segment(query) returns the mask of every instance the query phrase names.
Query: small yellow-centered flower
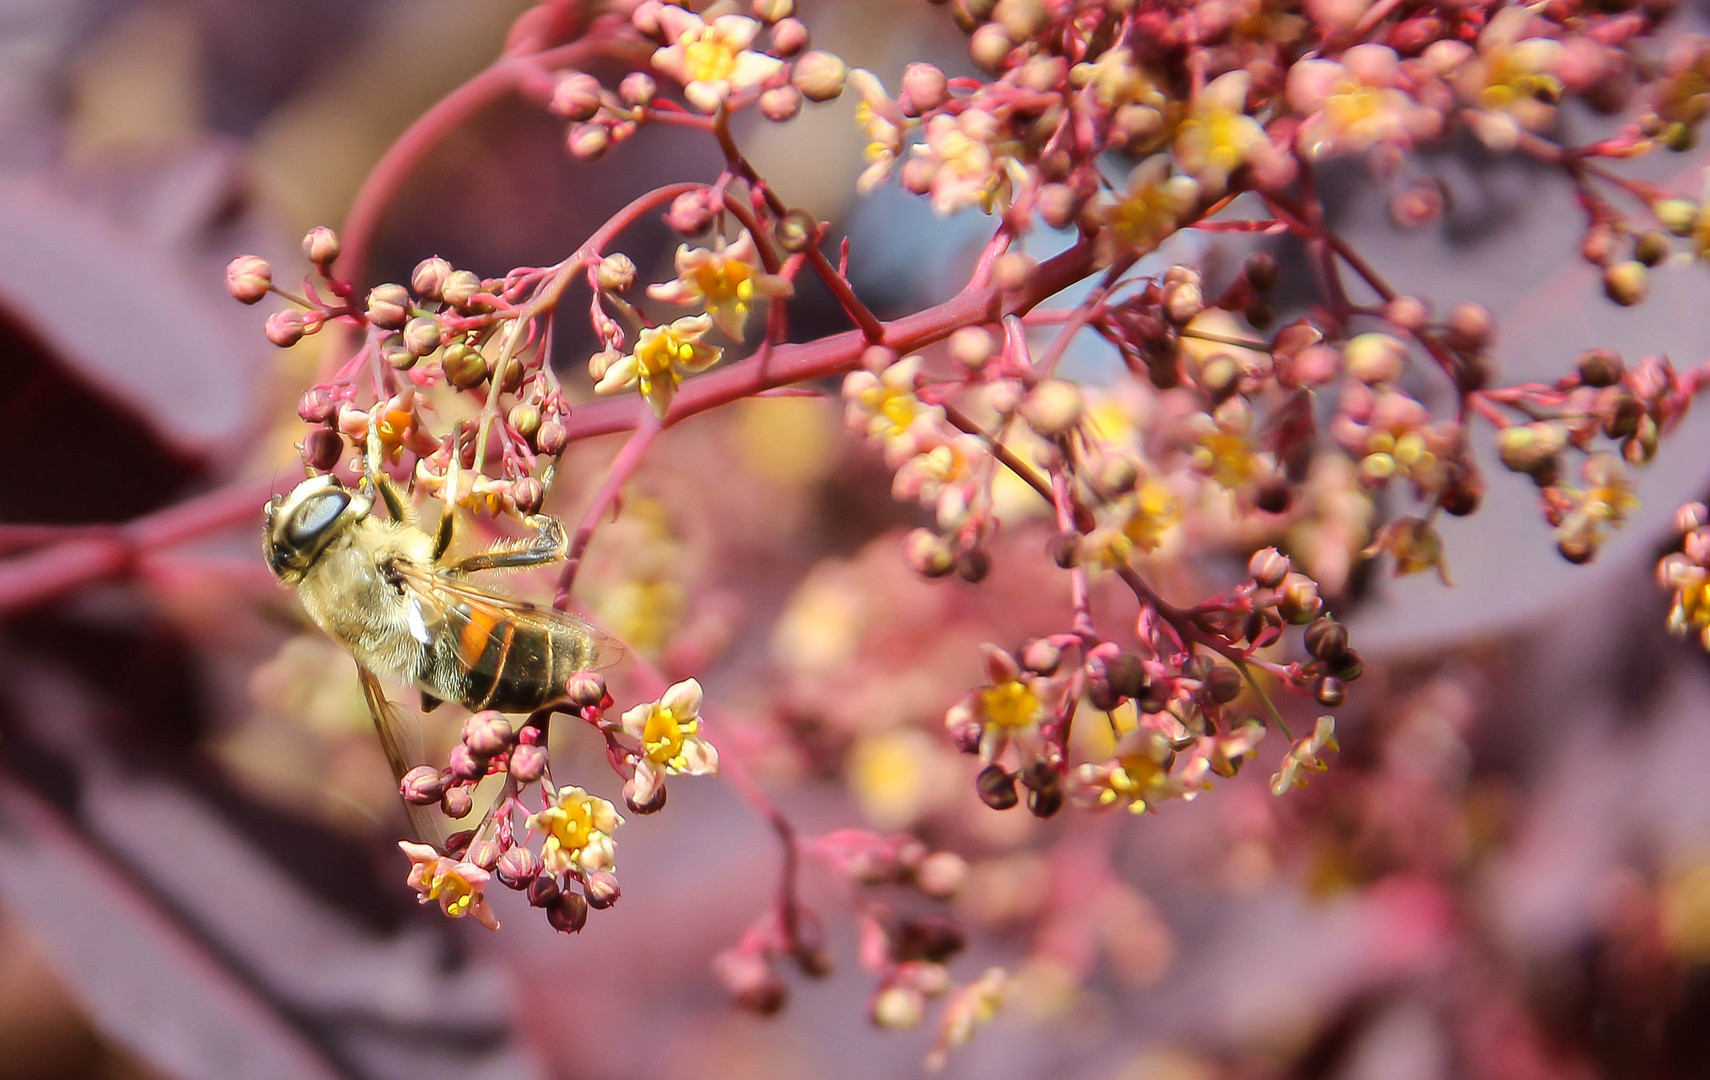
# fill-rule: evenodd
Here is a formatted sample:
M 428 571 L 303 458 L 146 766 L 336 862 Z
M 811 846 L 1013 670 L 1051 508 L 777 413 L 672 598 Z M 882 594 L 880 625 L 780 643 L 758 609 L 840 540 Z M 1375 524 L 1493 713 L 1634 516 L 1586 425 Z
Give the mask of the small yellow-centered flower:
M 686 373 L 699 372 L 717 363 L 723 354 L 720 347 L 705 344 L 701 340 L 712 328 L 713 320 L 710 314 L 679 318 L 667 326 L 651 327 L 641 331 L 632 352 L 613 363 L 594 387 L 596 393 L 613 393 L 635 385 L 661 419 L 666 415 L 678 384 Z
M 624 821 L 609 801 L 590 795 L 579 787 L 559 789 L 553 804 L 528 819 L 527 826 L 545 836 L 542 851 L 542 862 L 547 871 L 553 873 L 585 873 L 611 869 L 615 861 L 615 848 L 611 833 Z
M 667 773 L 682 775 L 716 775 L 718 767 L 717 752 L 713 745 L 698 734 L 700 727 L 699 711 L 704 696 L 698 680 L 690 679 L 671 685 L 659 701 L 642 704 L 627 711 L 621 721 L 625 731 L 640 742 L 647 759 L 663 767 Z

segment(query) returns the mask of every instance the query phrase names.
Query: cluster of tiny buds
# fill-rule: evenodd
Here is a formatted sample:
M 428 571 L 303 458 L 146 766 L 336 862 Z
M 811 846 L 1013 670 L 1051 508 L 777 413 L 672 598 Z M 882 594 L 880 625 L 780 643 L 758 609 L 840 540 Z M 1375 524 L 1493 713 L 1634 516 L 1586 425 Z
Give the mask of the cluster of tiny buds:
M 861 894 L 860 964 L 876 978 L 868 1008 L 876 1024 L 893 1027 L 916 1026 L 924 1017 L 928 999 L 945 995 L 952 987 L 946 965 L 965 945 L 965 934 L 951 918 L 936 910 L 921 910 L 920 901 L 952 901 L 967 881 L 970 868 L 961 857 L 946 851 L 934 851 L 909 835 L 883 835 L 862 829 L 844 829 L 800 842 L 803 854 L 823 863 Z M 796 902 L 789 911 L 768 913 L 715 959 L 715 972 L 740 1007 L 764 1015 L 783 1007 L 788 991 L 779 967 L 787 962 L 812 979 L 830 974 L 833 964 L 815 913 Z
M 518 270 L 502 279 L 485 279 L 435 256 L 420 261 L 408 283 L 377 284 L 358 305 L 350 285 L 333 275 L 340 244 L 332 230 L 317 226 L 304 237 L 303 249 L 315 272 L 304 279 L 300 297 L 274 286 L 269 264 L 255 256 L 240 256 L 227 267 L 228 290 L 235 299 L 253 304 L 272 291 L 295 305 L 268 316 L 266 334 L 275 344 L 286 348 L 336 318 L 367 325 L 366 343 L 332 378 L 304 392 L 298 414 L 308 427 L 300 447 L 306 465 L 316 472 L 333 472 L 353 449 L 353 463 L 369 451 L 395 461 L 407 452 L 413 457 L 414 480 L 429 493 L 474 509 L 525 516 L 537 512 L 545 495 L 541 473 L 566 447 L 568 406 L 528 327 L 519 327 L 515 313 L 519 299 L 540 283 L 541 271 Z M 427 391 L 438 385 L 482 395 L 491 387 L 501 412 L 496 420 L 438 435 L 424 417 Z M 359 402 L 373 382 L 363 363 L 382 361 L 393 396 L 364 407 Z M 496 454 L 501 466 L 500 478 L 485 476 L 485 468 Z
M 435 808 L 450 820 L 463 820 L 473 813 L 475 788 L 488 777 L 503 776 L 503 789 L 475 827 L 450 834 L 441 849 L 407 842 L 401 845 L 412 861 L 411 880 L 424 902 L 437 899 L 452 917 L 471 916 L 492 927 L 497 925 L 483 891 L 490 878 L 528 898 L 558 931 L 575 933 L 585 924 L 588 910 L 609 908 L 622 894 L 616 876 L 614 830 L 625 821 L 611 803 L 580 788 L 553 785 L 546 746 L 548 720 L 555 711 L 573 716 L 603 734 L 611 767 L 623 781 L 624 803 L 633 814 L 652 814 L 665 807 L 665 775 L 711 775 L 717 771 L 717 753 L 700 733 L 701 689 L 693 679 L 671 686 L 659 700 L 638 705 L 614 720 L 608 716 L 614 702 L 600 673 L 581 670 L 567 679 L 563 700 L 553 708 L 532 714 L 519 730 L 506 716 L 488 709 L 470 714 L 444 768 L 420 765 L 402 776 L 399 793 L 410 807 Z M 538 810 L 525 805 L 528 790 L 537 786 Z

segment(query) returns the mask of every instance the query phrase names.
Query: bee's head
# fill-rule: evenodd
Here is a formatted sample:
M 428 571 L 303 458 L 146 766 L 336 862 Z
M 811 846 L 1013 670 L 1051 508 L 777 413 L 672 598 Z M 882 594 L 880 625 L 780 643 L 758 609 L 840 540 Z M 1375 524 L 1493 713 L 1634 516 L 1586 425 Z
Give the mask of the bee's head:
M 269 566 L 282 582 L 292 585 L 299 581 L 328 545 L 346 528 L 369 513 L 372 501 L 369 497 L 347 490 L 334 476 L 324 475 L 307 478 L 287 495 L 275 496 L 265 507 L 264 552 Z

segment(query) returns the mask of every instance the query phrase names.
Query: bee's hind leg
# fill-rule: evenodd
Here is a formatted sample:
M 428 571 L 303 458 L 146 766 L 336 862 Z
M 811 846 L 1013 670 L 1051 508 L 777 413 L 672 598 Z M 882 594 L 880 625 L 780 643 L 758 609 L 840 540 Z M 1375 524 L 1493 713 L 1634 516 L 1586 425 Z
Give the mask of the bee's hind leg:
M 533 515 L 526 519 L 537 534 L 534 539 L 518 542 L 504 542 L 482 553 L 461 560 L 450 567 L 454 572 L 465 573 L 493 569 L 519 569 L 561 561 L 567 556 L 568 544 L 563 525 L 556 519 L 546 515 Z

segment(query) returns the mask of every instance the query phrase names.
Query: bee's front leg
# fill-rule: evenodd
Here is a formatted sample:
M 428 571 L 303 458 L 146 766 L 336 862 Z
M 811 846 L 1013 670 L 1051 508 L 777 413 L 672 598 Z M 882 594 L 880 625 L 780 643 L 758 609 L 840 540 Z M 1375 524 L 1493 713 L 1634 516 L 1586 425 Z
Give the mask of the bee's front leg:
M 561 521 L 547 515 L 532 515 L 524 520 L 538 533 L 532 540 L 517 542 L 502 542 L 487 551 L 461 560 L 450 567 L 453 572 L 464 574 L 481 570 L 526 568 L 564 560 L 567 554 L 568 539 Z

